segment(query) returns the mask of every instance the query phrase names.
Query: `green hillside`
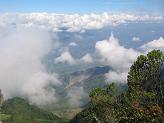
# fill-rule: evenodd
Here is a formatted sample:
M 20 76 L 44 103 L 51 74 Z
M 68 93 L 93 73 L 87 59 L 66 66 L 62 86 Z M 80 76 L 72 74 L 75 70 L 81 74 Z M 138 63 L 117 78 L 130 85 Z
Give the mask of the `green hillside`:
M 24 99 L 16 97 L 17 98 L 13 98 L 8 100 L 3 103 L 2 108 L 2 113 L 10 115 L 10 118 L 7 120 L 3 122 L 5 123 L 58 123 L 60 120 L 60 118 L 51 113 L 41 109 L 35 106 L 31 105 Z

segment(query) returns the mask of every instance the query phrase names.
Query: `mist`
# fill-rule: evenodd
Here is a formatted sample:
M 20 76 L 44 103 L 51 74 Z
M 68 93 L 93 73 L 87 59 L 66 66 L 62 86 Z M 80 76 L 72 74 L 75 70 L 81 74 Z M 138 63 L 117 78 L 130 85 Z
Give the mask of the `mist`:
M 17 96 L 25 97 L 25 98 L 29 99 L 30 102 L 39 105 L 43 105 L 54 102 L 56 100 L 57 100 L 55 96 L 55 90 L 50 86 L 48 85 L 54 85 L 56 86 L 61 84 L 59 80 L 58 79 L 58 75 L 54 73 L 52 74 L 47 72 L 46 68 L 45 67 L 43 63 L 42 65 L 42 60 L 45 55 L 49 53 L 55 44 L 50 35 L 47 31 L 41 29 L 35 28 L 20 28 L 11 27 L 7 28 L 1 28 L 0 33 L 0 69 L 0 87 L 2 90 L 6 99 L 11 98 Z

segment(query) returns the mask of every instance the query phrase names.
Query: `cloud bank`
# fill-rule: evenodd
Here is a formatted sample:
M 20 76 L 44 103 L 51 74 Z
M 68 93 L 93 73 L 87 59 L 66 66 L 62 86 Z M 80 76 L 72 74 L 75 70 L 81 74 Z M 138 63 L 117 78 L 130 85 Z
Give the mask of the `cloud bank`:
M 141 46 L 141 50 L 142 49 L 147 52 L 148 52 L 155 49 L 159 49 L 164 52 L 164 38 L 162 37 L 159 38 L 159 39 L 151 41 Z
M 47 72 L 45 67 L 41 62 L 43 57 L 47 54 L 48 54 L 51 49 L 53 45 L 51 44 L 53 43 L 51 37 L 48 32 L 37 28 L 12 28 L 8 27 L 10 28 L 5 28 L 1 30 L 0 31 L 0 69 L 0 87 L 5 95 L 6 98 L 8 98 L 16 96 L 22 96 L 28 98 L 31 102 L 39 105 L 43 105 L 49 103 L 56 100 L 55 95 L 55 90 L 51 87 L 48 85 L 59 85 L 61 84 L 58 79 L 58 77 L 55 73 L 51 74 Z
M 105 74 L 107 82 L 111 83 L 112 82 L 127 82 L 127 75 L 131 65 L 133 65 L 132 64 L 140 54 L 144 54 L 150 51 L 155 49 L 159 49 L 164 52 L 164 41 L 163 37 L 161 37 L 158 39 L 154 40 L 142 45 L 140 48 L 143 51 L 137 51 L 131 48 L 126 48 L 122 46 L 119 44 L 119 40 L 115 37 L 114 37 L 113 33 L 112 33 L 108 40 L 97 41 L 95 48 L 100 58 L 100 62 L 102 62 L 105 64 L 109 65 L 112 69 L 106 74 Z M 138 41 L 138 38 L 134 38 L 137 39 Z
M 78 32 L 78 31 L 82 33 L 86 31 L 84 30 L 96 29 L 100 29 L 106 26 L 116 26 L 123 23 L 136 22 L 140 22 L 147 21 L 149 22 L 156 21 L 154 22 L 163 20 L 162 16 L 158 16 L 142 15 L 144 16 L 129 14 L 124 14 L 126 13 L 118 14 L 111 14 L 104 12 L 106 13 L 98 14 L 93 14 L 95 13 L 87 14 L 82 14 L 84 15 L 76 14 L 65 14 L 45 13 L 32 13 L 26 14 L 22 13 L 10 14 L 11 13 L 1 14 L 0 17 L 0 26 L 10 25 L 20 27 L 36 27 L 49 30 L 50 31 L 55 32 L 59 32 L 64 30 L 70 32 Z
M 134 50 L 135 49 L 129 48 L 129 49 L 124 47 L 119 44 L 119 40 L 118 39 L 114 37 L 113 32 L 108 40 L 98 41 L 97 42 L 95 46 L 96 49 L 101 59 L 101 62 L 103 62 L 110 66 L 113 70 L 106 74 L 107 80 L 109 82 L 126 82 L 126 77 L 130 67 L 133 62 L 137 57 L 139 54 L 139 52 Z
M 138 52 L 131 48 L 128 48 L 130 49 L 124 47 L 119 44 L 119 40 L 117 38 L 116 39 L 112 33 L 110 37 L 108 40 L 98 41 L 95 46 L 96 49 L 99 54 L 104 62 L 106 62 L 115 70 L 121 70 L 119 71 L 126 69 L 130 67 L 132 61 L 136 59 L 136 58 L 139 54 Z

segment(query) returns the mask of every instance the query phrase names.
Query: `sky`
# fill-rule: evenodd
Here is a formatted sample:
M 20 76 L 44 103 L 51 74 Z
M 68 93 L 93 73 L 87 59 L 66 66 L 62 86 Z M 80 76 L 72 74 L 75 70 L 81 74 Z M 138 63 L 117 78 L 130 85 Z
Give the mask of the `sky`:
M 38 12 L 58 13 L 78 13 L 82 14 L 87 13 L 96 13 L 109 12 L 114 13 L 121 12 L 145 14 L 146 13 L 160 15 L 164 14 L 163 13 L 163 8 L 164 4 L 163 0 L 0 0 L 0 13 L 10 13 L 21 12 L 25 13 Z

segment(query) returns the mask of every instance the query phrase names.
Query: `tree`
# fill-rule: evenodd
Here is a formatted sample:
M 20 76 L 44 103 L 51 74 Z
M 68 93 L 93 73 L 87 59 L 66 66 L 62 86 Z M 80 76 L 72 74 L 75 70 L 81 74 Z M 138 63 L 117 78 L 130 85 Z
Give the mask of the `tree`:
M 107 92 L 109 96 L 116 97 L 117 93 L 117 88 L 115 83 L 110 83 L 112 84 L 108 85 L 107 89 L 106 87 L 106 92 Z
M 2 104 L 4 100 L 4 99 L 1 89 L 0 92 L 0 109 L 2 105 Z
M 117 89 L 115 84 L 113 83 L 109 85 L 108 85 L 106 89 L 97 88 L 92 91 L 91 91 L 90 95 L 91 99 L 91 104 L 90 106 L 86 116 L 92 116 L 93 119 L 99 119 L 97 120 L 104 123 L 108 122 L 129 123 L 136 123 L 140 122 L 145 123 L 163 123 L 164 121 L 164 96 L 163 98 L 164 92 L 164 54 L 159 50 L 154 50 L 145 55 L 140 55 L 131 67 L 129 72 L 128 75 L 128 90 L 124 92 L 121 94 L 117 93 Z M 93 115 L 88 115 L 88 113 L 91 114 Z
M 106 89 L 96 88 L 91 91 L 89 95 L 91 99 L 90 106 L 90 113 L 92 117 L 91 119 L 95 119 L 91 122 L 97 123 L 95 122 L 102 122 L 106 123 L 110 122 L 115 123 L 116 121 L 115 117 L 114 106 L 113 106 L 116 102 L 116 95 L 117 91 L 116 86 L 113 82 L 112 84 L 108 85 Z
M 163 103 L 164 97 L 164 83 L 161 78 L 161 69 L 163 65 L 164 59 L 164 54 L 159 50 L 154 50 L 150 52 L 146 55 L 147 56 L 141 55 L 139 56 L 132 66 L 131 65 L 130 71 L 128 74 L 128 85 L 129 89 L 128 90 L 131 94 L 133 99 L 134 98 L 140 98 L 144 93 L 142 92 L 149 92 L 149 96 L 151 92 L 152 93 L 158 96 L 155 97 L 160 97 L 160 100 L 157 100 L 161 103 Z

